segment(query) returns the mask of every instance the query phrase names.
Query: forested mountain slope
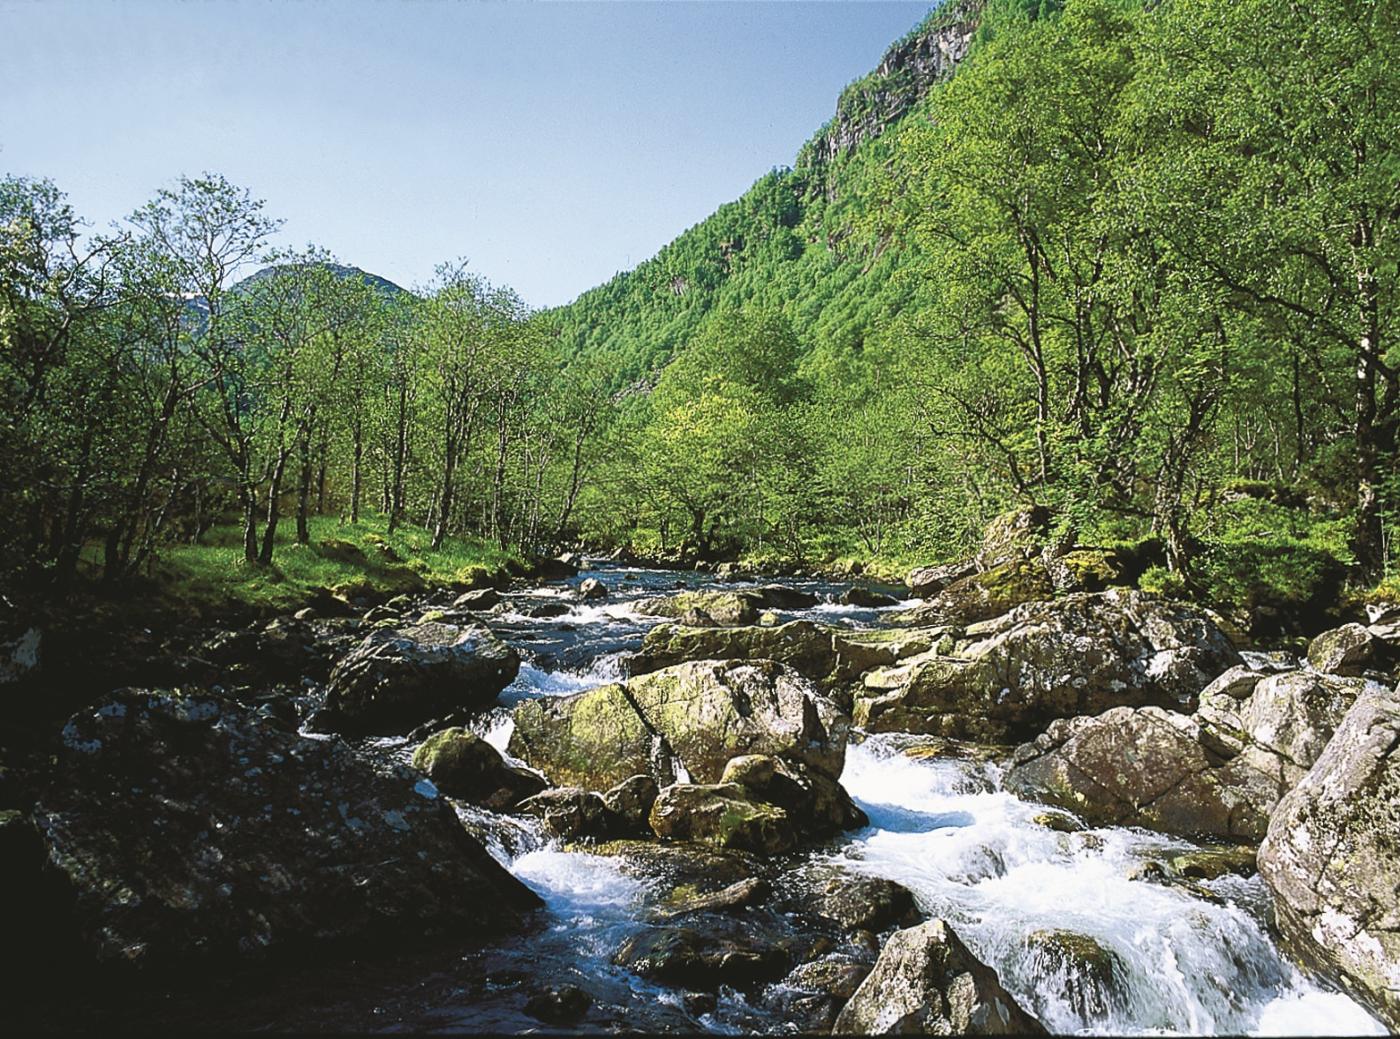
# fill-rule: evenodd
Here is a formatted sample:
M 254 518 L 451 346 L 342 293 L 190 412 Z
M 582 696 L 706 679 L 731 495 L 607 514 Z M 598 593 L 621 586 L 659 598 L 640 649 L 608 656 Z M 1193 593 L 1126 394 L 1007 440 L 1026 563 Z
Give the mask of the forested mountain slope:
M 916 112 L 932 86 L 949 74 L 971 45 L 980 21 L 984 0 L 956 0 L 939 7 L 889 50 L 877 68 L 842 91 L 834 117 L 804 145 L 793 167 L 764 174 L 743 196 L 680 235 L 653 257 L 553 312 L 565 344 L 579 354 L 606 357 L 622 380 L 641 375 L 664 363 L 717 310 L 754 303 L 783 312 L 802 341 L 830 350 L 860 350 L 869 331 L 907 307 L 918 296 L 919 280 L 904 276 L 918 247 L 880 232 L 879 217 L 887 187 L 877 175 L 890 156 L 891 145 L 881 137 Z

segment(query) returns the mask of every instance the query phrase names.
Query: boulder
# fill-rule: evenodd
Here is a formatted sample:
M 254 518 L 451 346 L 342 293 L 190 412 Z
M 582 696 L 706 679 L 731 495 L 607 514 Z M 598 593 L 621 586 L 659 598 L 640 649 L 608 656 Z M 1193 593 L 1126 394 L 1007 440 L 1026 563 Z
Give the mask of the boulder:
M 866 674 L 854 705 L 854 723 L 868 731 L 901 731 L 986 740 L 1024 739 L 1056 719 L 1096 713 L 1115 706 L 1153 704 L 1190 710 L 1211 677 L 1242 661 L 1229 639 L 1200 611 L 1139 591 L 1115 589 L 1106 592 L 1072 594 L 1055 601 L 1023 605 L 994 620 L 968 626 L 961 641 Z
M 580 598 L 586 601 L 596 601 L 608 598 L 609 589 L 603 582 L 595 578 L 587 578 L 579 586 L 578 593 Z
M 444 794 L 498 811 L 507 811 L 524 799 L 543 790 L 547 784 L 537 774 L 509 765 L 495 747 L 466 729 L 452 727 L 435 733 L 418 746 L 412 758 L 413 767 L 425 773 Z
M 1071 810 L 1095 825 L 1136 825 L 1171 833 L 1251 840 L 1262 838 L 1270 810 L 1286 788 L 1282 782 L 1209 748 L 1197 720 L 1150 705 L 1142 708 L 1116 707 L 1097 716 L 1057 720 L 1037 740 L 1017 748 L 1004 781 L 1009 791 Z
M 1258 871 L 1273 893 L 1277 924 L 1288 948 L 1306 964 L 1340 982 L 1353 996 L 1370 1007 L 1393 1030 L 1400 1030 L 1400 694 L 1372 685 L 1353 705 L 1310 770 L 1277 806 L 1258 854 Z
M 1049 534 L 1051 513 L 1045 506 L 1032 505 L 1015 508 L 997 516 L 985 528 L 982 543 L 975 557 L 976 564 L 980 570 L 986 571 L 1014 561 L 1030 559 L 1040 555 Z
M 487 587 L 480 589 L 464 592 L 453 601 L 453 607 L 457 609 L 476 612 L 487 610 L 496 605 L 502 600 L 498 591 L 493 588 Z
M 894 933 L 884 946 L 875 965 L 837 1018 L 834 1032 L 842 1034 L 1044 1034 L 1044 1028 L 1018 1005 L 1002 986 L 994 970 L 977 960 L 943 920 L 934 920 Z
M 74 898 L 73 918 L 99 960 L 154 970 L 301 949 L 307 942 L 385 940 L 393 935 L 419 941 L 428 934 L 463 937 L 515 927 L 540 901 L 469 836 L 433 785 L 403 765 L 372 766 L 339 740 L 304 738 L 229 700 L 207 695 L 121 689 L 75 715 L 63 729 L 54 779 L 33 812 L 51 869 Z
M 772 892 L 771 884 L 763 878 L 748 877 L 716 892 L 692 895 L 678 900 L 671 905 L 659 911 L 657 915 L 664 919 L 700 912 L 725 912 L 745 909 L 759 904 L 768 899 Z
M 1126 998 L 1127 968 L 1119 956 L 1089 936 L 1066 930 L 1038 930 L 1026 935 L 1025 942 L 1031 976 L 1048 990 L 1057 992 L 1085 1020 L 1101 1020 L 1111 1011 L 1122 1005 Z
M 1313 764 L 1347 710 L 1368 684 L 1363 681 L 1294 670 L 1243 681 L 1235 668 L 1210 685 L 1196 713 L 1190 716 L 1153 707 L 1112 709 L 1097 716 L 1057 721 L 1033 742 L 1017 749 L 1005 780 L 1010 790 L 1076 811 L 1095 824 L 1138 825 L 1167 832 L 1251 841 L 1261 840 L 1277 802 Z M 1252 689 L 1242 700 L 1236 697 L 1252 681 Z
M 461 709 L 488 707 L 515 677 L 520 666 L 517 653 L 483 627 L 432 623 L 408 627 L 383 629 L 373 633 L 332 668 L 327 687 L 326 711 L 338 731 L 354 735 L 406 733 L 421 722 Z
M 636 610 L 643 615 L 676 618 L 708 618 L 709 622 L 718 625 L 755 625 L 764 607 L 762 598 L 752 590 L 739 591 L 681 592 L 674 595 L 643 600 L 636 605 Z
M 977 573 L 977 565 L 973 559 L 966 559 L 953 562 L 917 568 L 910 571 L 905 580 L 913 596 L 920 598 L 927 598 L 937 594 L 954 582 Z
M 690 661 L 767 659 L 782 662 L 813 681 L 821 681 L 832 673 L 837 663 L 831 631 L 805 619 L 775 626 L 706 627 L 660 624 L 648 632 L 639 651 L 628 658 L 624 665 L 629 675 L 641 675 Z
M 779 854 L 794 849 L 799 841 L 786 811 L 776 806 L 751 800 L 744 789 L 736 784 L 699 784 L 679 783 L 662 789 L 651 810 L 650 823 L 655 834 L 664 839 L 693 840 L 764 855 Z
M 655 981 L 694 988 L 716 990 L 723 984 L 745 989 L 782 977 L 793 964 L 789 951 L 772 943 L 768 936 L 754 933 L 738 921 L 720 923 L 707 921 L 706 928 L 679 925 L 655 927 L 644 931 L 628 940 L 613 957 L 614 963 Z
M 911 926 L 920 922 L 921 916 L 911 891 L 902 885 L 887 879 L 832 869 L 819 871 L 811 890 L 805 897 L 806 907 L 818 915 L 834 921 L 846 932 L 865 931 L 878 933 L 894 926 Z
M 799 833 L 808 838 L 819 838 L 866 826 L 869 818 L 854 803 L 838 781 L 820 770 L 797 761 L 761 754 L 735 756 L 728 761 L 720 778 L 721 784 L 735 784 L 742 787 L 749 799 L 780 807 Z
M 746 663 L 707 661 L 686 663 L 572 696 L 525 701 L 516 710 L 510 753 L 544 772 L 551 780 L 603 791 L 633 775 L 650 774 L 661 784 L 673 783 L 683 773 L 698 783 L 717 782 L 730 758 L 749 753 L 768 754 L 807 764 L 831 777 L 838 776 L 844 764 L 847 719 L 791 668 L 769 660 Z
M 792 611 L 806 609 L 816 606 L 821 602 L 820 597 L 813 593 L 778 584 L 768 584 L 744 590 L 744 595 L 756 597 L 760 609 Z
M 575 787 L 563 787 L 546 790 L 523 800 L 517 807 L 520 812 L 540 819 L 551 834 L 565 840 L 576 841 L 602 840 L 621 835 L 627 828 L 607 806 L 599 794 Z
M 651 775 L 641 774 L 630 777 L 617 784 L 602 795 L 605 806 L 618 818 L 625 829 L 634 834 L 647 835 L 651 834 L 649 820 L 650 812 L 659 792 L 658 784 Z
M 843 593 L 840 600 L 842 604 L 863 608 L 882 608 L 897 605 L 899 601 L 892 596 L 858 586 L 854 586 Z
M 1324 673 L 1347 676 L 1359 676 L 1374 660 L 1377 654 L 1377 640 L 1364 625 L 1349 623 L 1338 628 L 1323 632 L 1314 638 L 1308 646 L 1308 660 L 1316 670 Z
M 1019 605 L 1051 599 L 1055 590 L 1043 565 L 1038 559 L 1015 558 L 990 569 L 955 581 L 940 592 L 932 605 L 935 616 L 942 622 L 964 625 L 1001 616 Z
M 732 627 L 714 627 L 659 624 L 645 636 L 641 649 L 624 661 L 628 674 L 640 675 L 688 661 L 707 660 L 776 660 L 826 688 L 857 680 L 866 670 L 889 665 L 933 649 L 946 629 L 877 629 L 857 631 L 824 627 L 805 619 L 782 624 Z

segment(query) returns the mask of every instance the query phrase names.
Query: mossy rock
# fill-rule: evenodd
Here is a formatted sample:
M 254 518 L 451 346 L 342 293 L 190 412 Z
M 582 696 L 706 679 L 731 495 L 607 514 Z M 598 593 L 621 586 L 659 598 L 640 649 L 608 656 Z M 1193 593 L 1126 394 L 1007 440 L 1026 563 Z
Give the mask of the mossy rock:
M 796 847 L 797 838 L 786 812 L 774 805 L 749 800 L 745 788 L 733 783 L 718 784 L 675 784 L 662 790 L 651 810 L 650 821 L 653 831 L 664 839 L 695 840 L 726 848 L 738 849 L 765 855 L 784 853 Z
M 1121 958 L 1094 939 L 1074 931 L 1054 929 L 1036 931 L 1027 935 L 1025 942 L 1033 973 L 1037 978 L 1053 978 L 1065 998 L 1078 1013 L 1089 1019 L 1104 1017 L 1124 996 L 1127 971 Z
M 1001 616 L 1017 606 L 1030 602 L 1048 600 L 1054 597 L 1055 590 L 1043 564 L 1037 559 L 1028 560 L 1016 559 L 984 572 L 955 581 L 939 594 L 936 605 L 939 615 L 950 623 L 965 625 Z
M 317 542 L 315 546 L 316 553 L 323 557 L 340 563 L 363 567 L 368 567 L 369 562 L 361 546 L 347 540 L 336 538 L 329 538 Z

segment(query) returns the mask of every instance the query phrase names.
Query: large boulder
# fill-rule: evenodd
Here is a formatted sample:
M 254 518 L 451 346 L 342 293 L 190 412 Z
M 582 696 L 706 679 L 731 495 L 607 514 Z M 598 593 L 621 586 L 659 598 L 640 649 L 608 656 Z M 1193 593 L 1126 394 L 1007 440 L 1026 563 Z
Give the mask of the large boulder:
M 697 783 L 717 783 L 730 759 L 743 754 L 770 754 L 806 764 L 834 778 L 844 765 L 847 719 L 807 681 L 791 669 L 768 659 L 747 663 L 704 661 L 682 664 L 572 696 L 526 701 L 517 708 L 509 752 L 545 773 L 554 783 L 567 783 L 602 791 L 635 774 L 649 774 L 665 786 L 684 776 Z
M 327 687 L 326 723 L 343 733 L 355 735 L 406 733 L 424 721 L 464 709 L 489 707 L 519 671 L 519 654 L 483 627 L 431 622 L 398 628 L 376 630 L 332 669 Z
M 1351 704 L 1366 687 L 1365 681 L 1297 671 L 1265 676 L 1236 667 L 1212 683 L 1202 695 L 1200 708 L 1191 716 L 1154 707 L 1115 708 L 1096 716 L 1054 721 L 1041 736 L 1017 749 L 1005 780 L 1010 790 L 1071 809 L 1094 823 L 1142 826 L 1173 833 L 1255 841 L 1264 837 L 1271 811 L 1314 762 Z
M 798 836 L 786 811 L 780 807 L 752 799 L 748 791 L 734 783 L 704 784 L 678 783 L 662 789 L 651 809 L 650 824 L 656 835 L 665 839 L 701 841 L 721 847 L 769 855 L 789 851 L 797 846 Z
M 932 615 L 942 622 L 963 625 L 998 617 L 1023 604 L 1052 599 L 1055 592 L 1047 570 L 1038 558 L 1028 559 L 1015 558 L 987 570 L 970 575 L 948 585 L 931 604 Z
M 1378 651 L 1378 641 L 1365 626 L 1355 623 L 1350 623 L 1322 633 L 1313 639 L 1308 648 L 1308 658 L 1313 667 L 1320 672 L 1348 676 L 1359 676 L 1374 660 Z
M 1017 748 L 1004 785 L 1014 793 L 1070 809 L 1096 825 L 1135 825 L 1173 833 L 1256 840 L 1262 837 L 1270 809 L 1284 791 L 1280 782 L 1238 767 L 1231 768 L 1229 759 L 1206 746 L 1199 724 L 1188 716 L 1150 706 L 1113 708 L 1097 716 L 1057 720 L 1035 741 Z
M 470 837 L 434 786 L 406 766 L 372 766 L 337 739 L 307 739 L 230 700 L 203 694 L 120 690 L 74 716 L 63 729 L 55 776 L 33 813 L 51 871 L 75 900 L 73 918 L 99 960 L 155 969 L 297 949 L 309 942 L 476 935 L 514 926 L 540 901 Z
M 751 625 L 757 623 L 761 612 L 766 608 L 763 596 L 749 590 L 736 591 L 688 591 L 669 596 L 646 599 L 636 604 L 635 609 L 643 615 L 683 619 L 718 625 Z
M 688 661 L 707 660 L 777 660 L 824 687 L 852 682 L 872 668 L 890 665 L 934 648 L 943 633 L 940 629 L 874 629 L 861 631 L 823 627 L 805 619 L 774 626 L 700 627 L 666 624 L 657 625 L 645 636 L 641 649 L 626 660 L 625 667 L 630 675 L 640 675 Z
M 1356 701 L 1311 769 L 1277 807 L 1258 855 L 1259 872 L 1274 894 L 1276 920 L 1288 947 L 1306 963 L 1340 981 L 1357 998 L 1371 1007 L 1392 1030 L 1400 1030 L 1400 694 L 1373 685 Z
M 507 811 L 522 800 L 543 790 L 546 785 L 543 779 L 530 771 L 510 765 L 490 743 L 462 727 L 451 727 L 434 734 L 417 747 L 412 758 L 413 766 L 427 775 L 443 793 L 498 811 Z
M 910 571 L 906 577 L 905 581 L 914 597 L 926 598 L 937 594 L 954 582 L 977 573 L 976 561 L 970 558 L 953 562 L 916 568 Z
M 1052 516 L 1048 508 L 1037 504 L 1015 508 L 999 515 L 990 521 L 984 531 L 982 543 L 975 557 L 979 569 L 985 571 L 1019 560 L 1026 560 L 1040 555 L 1049 535 Z
M 1142 592 L 1114 588 L 1106 592 L 1072 594 L 1055 601 L 1025 604 L 994 620 L 969 626 L 950 652 L 933 651 L 866 674 L 854 708 L 854 723 L 868 731 L 900 731 L 989 740 L 1025 739 L 1055 719 L 1095 713 L 1117 706 L 1158 705 L 1191 711 L 1209 679 L 1242 660 L 1231 642 L 1203 612 Z
M 838 1034 L 976 1034 L 981 1035 L 1044 1034 L 1044 1027 L 1021 1008 L 1004 988 L 993 970 L 975 958 L 944 920 L 934 920 L 894 933 L 884 946 L 875 965 L 837 1018 L 834 1031 Z

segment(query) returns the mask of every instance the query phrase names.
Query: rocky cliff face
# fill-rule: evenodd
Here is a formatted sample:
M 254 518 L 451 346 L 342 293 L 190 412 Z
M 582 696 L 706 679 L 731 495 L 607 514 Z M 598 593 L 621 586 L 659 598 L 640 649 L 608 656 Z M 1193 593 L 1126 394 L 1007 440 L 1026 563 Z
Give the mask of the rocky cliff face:
M 912 32 L 893 45 L 873 72 L 847 87 L 838 100 L 836 115 L 804 148 L 798 160 L 798 167 L 819 167 L 855 149 L 859 144 L 877 136 L 912 109 L 936 82 L 946 77 L 967 53 L 980 22 L 985 0 L 949 0 Z

